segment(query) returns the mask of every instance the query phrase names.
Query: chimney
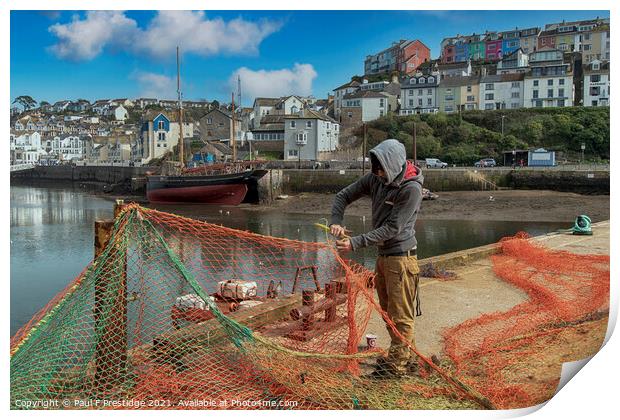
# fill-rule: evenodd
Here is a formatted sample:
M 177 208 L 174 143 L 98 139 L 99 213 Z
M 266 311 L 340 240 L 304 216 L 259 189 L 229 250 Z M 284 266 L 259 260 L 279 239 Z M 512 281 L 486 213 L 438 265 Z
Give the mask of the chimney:
M 362 81 L 363 84 L 368 84 L 368 79 L 364 78 Z
M 392 74 L 391 83 L 398 83 L 398 75 L 397 73 L 394 73 Z

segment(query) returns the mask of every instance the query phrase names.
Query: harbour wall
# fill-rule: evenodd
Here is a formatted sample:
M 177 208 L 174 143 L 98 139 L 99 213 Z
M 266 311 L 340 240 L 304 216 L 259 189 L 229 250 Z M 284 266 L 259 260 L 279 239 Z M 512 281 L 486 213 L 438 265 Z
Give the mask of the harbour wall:
M 469 168 L 451 168 L 449 169 L 423 169 L 424 186 L 432 191 L 448 191 L 493 190 L 499 188 L 565 191 L 586 194 L 610 194 L 610 170 L 564 170 L 560 169 L 500 168 L 477 169 Z M 364 175 L 361 169 L 327 169 L 272 169 L 258 183 L 258 193 L 261 201 L 269 201 L 281 194 L 294 194 L 306 192 L 325 193 L 335 193 Z M 63 182 L 72 182 L 97 183 L 109 185 L 126 185 L 131 191 L 139 194 L 144 192 L 145 177 L 146 171 L 155 171 L 155 168 L 143 167 L 99 166 L 66 166 L 40 166 L 33 169 L 11 174 L 11 178 L 32 181 L 43 180 Z

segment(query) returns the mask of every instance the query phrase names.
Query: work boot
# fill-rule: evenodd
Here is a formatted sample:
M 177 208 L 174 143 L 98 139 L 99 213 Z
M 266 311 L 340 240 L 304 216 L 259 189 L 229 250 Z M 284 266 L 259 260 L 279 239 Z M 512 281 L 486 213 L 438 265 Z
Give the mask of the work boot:
M 363 377 L 374 380 L 383 380 L 400 379 L 405 376 L 405 372 L 399 371 L 395 369 L 392 365 L 385 363 L 381 364 L 377 364 L 374 371 L 369 374 Z

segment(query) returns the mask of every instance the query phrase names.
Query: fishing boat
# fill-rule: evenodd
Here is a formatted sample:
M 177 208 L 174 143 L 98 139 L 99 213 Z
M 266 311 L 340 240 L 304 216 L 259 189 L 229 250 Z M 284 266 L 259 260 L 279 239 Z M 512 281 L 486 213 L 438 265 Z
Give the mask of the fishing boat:
M 233 152 L 233 160 L 229 163 L 218 165 L 212 165 L 189 169 L 184 167 L 184 141 L 179 141 L 179 161 L 180 173 L 172 175 L 151 175 L 146 177 L 146 191 L 148 201 L 152 203 L 194 203 L 228 205 L 238 205 L 244 202 L 258 202 L 258 182 L 268 171 L 256 168 L 255 162 L 236 162 L 236 152 L 234 119 L 234 95 L 233 93 L 231 141 Z M 183 134 L 183 110 L 181 98 L 179 56 L 179 50 L 177 46 L 177 84 L 180 139 L 184 139 Z
M 177 176 L 161 176 L 155 175 L 147 177 L 147 199 L 153 203 L 195 203 L 229 205 L 238 205 L 245 201 L 248 191 L 256 192 L 258 180 L 266 174 L 267 170 L 257 169 L 250 169 L 245 171 L 227 174 L 207 175 L 190 174 Z

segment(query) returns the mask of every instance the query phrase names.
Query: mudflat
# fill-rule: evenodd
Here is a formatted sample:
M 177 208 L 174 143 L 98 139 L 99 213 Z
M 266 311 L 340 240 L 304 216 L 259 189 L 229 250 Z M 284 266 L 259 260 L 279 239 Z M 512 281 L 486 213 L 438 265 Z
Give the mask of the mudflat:
M 573 222 L 577 215 L 586 214 L 595 222 L 610 219 L 610 195 L 584 195 L 572 193 L 541 190 L 500 190 L 496 191 L 468 191 L 438 192 L 439 196 L 436 200 L 423 200 L 419 216 L 419 220 L 483 220 L 506 221 Z M 323 215 L 330 215 L 334 194 L 303 193 L 298 195 L 289 195 L 288 198 L 276 200 L 270 205 L 241 205 L 245 208 L 256 210 L 277 210 L 287 213 L 299 213 Z M 371 216 L 370 198 L 364 197 L 348 206 L 345 214 L 357 216 Z

